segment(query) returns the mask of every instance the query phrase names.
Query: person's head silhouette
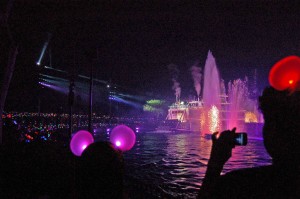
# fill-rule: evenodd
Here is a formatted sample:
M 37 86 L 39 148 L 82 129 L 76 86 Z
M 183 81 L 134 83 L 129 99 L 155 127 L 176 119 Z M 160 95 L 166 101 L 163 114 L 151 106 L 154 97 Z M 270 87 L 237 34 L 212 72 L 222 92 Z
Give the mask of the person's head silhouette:
M 259 99 L 260 104 L 260 108 L 264 116 L 265 123 L 263 130 L 264 143 L 267 150 L 270 155 L 273 159 L 274 164 L 286 164 L 291 163 L 296 166 L 299 165 L 300 159 L 300 92 L 298 91 L 291 93 L 288 90 L 284 91 L 278 91 L 271 87 L 264 89 L 263 95 Z
M 80 165 L 80 192 L 81 198 L 122 198 L 123 190 L 123 158 L 121 152 L 115 149 L 113 145 L 109 142 L 95 142 L 87 147 L 82 154 L 80 160 L 81 164 Z

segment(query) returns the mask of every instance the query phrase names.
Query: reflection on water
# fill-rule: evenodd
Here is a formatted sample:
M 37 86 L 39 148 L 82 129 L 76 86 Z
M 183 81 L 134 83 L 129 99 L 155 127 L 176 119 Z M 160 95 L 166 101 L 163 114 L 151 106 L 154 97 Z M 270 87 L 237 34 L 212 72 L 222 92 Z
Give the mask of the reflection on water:
M 131 178 L 151 184 L 174 196 L 184 196 L 190 198 L 194 198 L 195 197 L 204 177 L 211 147 L 211 141 L 203 137 L 196 133 L 166 133 L 150 132 L 138 134 L 136 144 L 132 150 L 125 153 L 124 155 L 126 166 L 126 174 Z M 248 145 L 235 147 L 231 158 L 224 167 L 223 172 L 225 173 L 231 170 L 242 168 L 248 168 L 257 166 L 270 164 L 271 160 L 265 150 L 261 140 L 249 140 Z

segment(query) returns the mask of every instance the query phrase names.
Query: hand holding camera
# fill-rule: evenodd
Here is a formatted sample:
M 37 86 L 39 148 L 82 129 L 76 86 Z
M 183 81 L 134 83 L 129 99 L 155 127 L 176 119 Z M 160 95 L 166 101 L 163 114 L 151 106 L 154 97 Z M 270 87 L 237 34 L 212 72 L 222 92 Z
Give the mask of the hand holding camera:
M 217 167 L 221 167 L 222 168 L 223 166 L 228 160 L 231 156 L 232 152 L 232 148 L 233 148 L 237 145 L 243 146 L 247 144 L 247 134 L 245 133 L 236 133 L 236 127 L 231 130 L 223 131 L 217 138 L 218 132 L 212 134 L 212 139 L 213 143 L 212 147 L 211 156 L 209 162 L 209 164 Z

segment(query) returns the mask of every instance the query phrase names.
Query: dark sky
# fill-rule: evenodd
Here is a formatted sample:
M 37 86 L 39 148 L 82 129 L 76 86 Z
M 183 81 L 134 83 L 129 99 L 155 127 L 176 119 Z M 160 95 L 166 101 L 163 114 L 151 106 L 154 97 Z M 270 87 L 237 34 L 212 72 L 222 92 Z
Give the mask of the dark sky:
M 189 68 L 196 63 L 203 69 L 208 50 L 211 50 L 217 62 L 221 77 L 226 81 L 247 76 L 251 77 L 255 68 L 257 70 L 260 89 L 268 84 L 267 79 L 268 71 L 275 62 L 287 55 L 298 55 L 300 48 L 300 19 L 299 4 L 286 1 L 225 1 L 205 3 L 198 1 L 98 1 L 98 3 L 88 3 L 88 1 L 48 0 L 41 1 L 33 0 L 15 0 L 9 21 L 13 35 L 19 46 L 19 53 L 9 95 L 8 109 L 13 109 L 21 104 L 33 105 L 37 101 L 31 99 L 31 95 L 36 96 L 38 92 L 38 73 L 44 70 L 35 65 L 48 34 L 52 34 L 42 65 L 50 65 L 49 49 L 51 49 L 51 62 L 53 67 L 62 70 L 67 71 L 69 75 L 89 75 L 90 65 L 94 66 L 94 76 L 99 79 L 110 81 L 130 90 L 137 90 L 145 94 L 175 99 L 172 89 L 172 83 L 167 66 L 171 64 L 176 64 L 180 70 L 179 79 L 182 90 L 182 95 L 188 95 L 193 90 L 193 83 Z M 5 63 L 8 46 L 4 31 L 2 31 L 1 58 L 1 63 Z M 1 3 L 1 11 L 5 9 L 5 3 Z

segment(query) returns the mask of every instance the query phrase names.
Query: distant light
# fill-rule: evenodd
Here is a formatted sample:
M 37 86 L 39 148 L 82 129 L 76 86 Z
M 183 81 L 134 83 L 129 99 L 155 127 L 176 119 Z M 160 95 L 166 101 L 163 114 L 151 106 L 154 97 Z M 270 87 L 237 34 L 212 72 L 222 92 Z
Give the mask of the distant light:
M 182 101 L 179 103 L 182 105 L 185 103 Z
M 41 63 L 45 52 L 47 48 L 49 42 L 49 38 L 48 37 L 48 41 L 45 42 L 43 47 L 39 58 L 36 64 L 39 66 Z
M 121 146 L 121 142 L 120 141 L 116 141 L 116 146 L 119 146 L 117 147 Z
M 245 114 L 245 118 L 244 119 L 245 123 L 257 123 L 258 121 L 256 114 L 253 112 L 246 112 Z
M 294 81 L 293 80 L 289 80 L 289 83 L 290 85 L 293 84 Z
M 82 146 L 82 150 L 86 149 L 87 145 L 86 144 Z
M 150 105 L 161 105 L 166 101 L 155 99 L 150 100 L 146 101 L 147 104 Z
M 107 88 L 110 88 L 110 85 L 108 83 Z

